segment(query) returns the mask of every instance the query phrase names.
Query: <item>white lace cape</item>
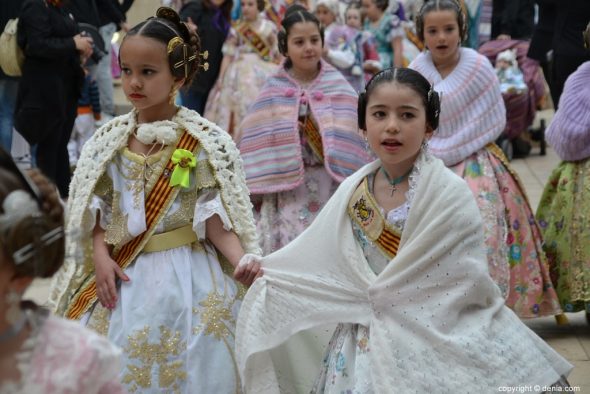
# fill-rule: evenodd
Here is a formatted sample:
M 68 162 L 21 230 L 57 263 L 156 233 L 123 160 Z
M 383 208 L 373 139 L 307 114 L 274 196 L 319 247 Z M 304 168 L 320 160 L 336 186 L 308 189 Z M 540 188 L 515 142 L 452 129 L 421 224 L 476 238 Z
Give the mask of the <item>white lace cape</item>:
M 319 370 L 308 367 L 308 376 L 299 371 L 293 374 L 272 361 L 271 350 L 300 334 L 318 337 L 325 326 L 341 322 L 361 324 L 370 328 L 369 353 L 372 374 L 369 378 L 376 393 L 420 393 L 495 392 L 500 386 L 550 385 L 573 368 L 530 330 L 505 306 L 499 290 L 489 275 L 484 249 L 481 217 L 472 195 L 464 181 L 447 169 L 439 159 L 433 158 L 422 165 L 415 197 L 405 225 L 398 254 L 378 276 L 373 273 L 354 237 L 347 211 L 347 204 L 356 185 L 368 174 L 376 170 L 379 162 L 370 163 L 345 180 L 308 229 L 288 245 L 263 259 L 265 275 L 254 283 L 243 301 L 237 325 L 236 356 L 246 393 L 273 393 L 294 391 L 290 386 L 310 387 Z M 303 359 L 295 352 L 290 352 L 291 363 L 299 368 L 319 364 L 318 360 Z
M 48 305 L 58 314 L 63 314 L 67 307 L 67 303 L 77 285 L 76 281 L 83 277 L 89 268 L 85 265 L 89 262 L 85 255 L 90 250 L 91 235 L 86 224 L 93 223 L 95 219 L 90 217 L 88 207 L 97 181 L 117 152 L 126 145 L 129 137 L 136 127 L 136 111 L 117 117 L 99 129 L 84 146 L 78 165 L 70 186 L 70 191 L 66 214 L 66 262 L 53 278 Z M 208 158 L 219 186 L 222 200 L 230 218 L 233 229 L 239 237 L 243 247 L 247 253 L 261 254 L 252 212 L 252 207 L 239 152 L 230 136 L 215 124 L 200 116 L 197 112 L 181 107 L 172 120 L 198 139 L 203 149 L 207 152 Z

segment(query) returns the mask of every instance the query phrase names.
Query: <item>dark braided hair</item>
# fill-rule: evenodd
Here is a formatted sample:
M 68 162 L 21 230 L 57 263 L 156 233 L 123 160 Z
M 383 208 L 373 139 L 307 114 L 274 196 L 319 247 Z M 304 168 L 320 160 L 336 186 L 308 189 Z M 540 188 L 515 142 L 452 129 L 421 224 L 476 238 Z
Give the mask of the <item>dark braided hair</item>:
M 311 13 L 300 4 L 294 4 L 288 8 L 281 23 L 281 29 L 279 30 L 277 38 L 279 51 L 283 56 L 287 57 L 288 46 L 287 43 L 290 30 L 295 23 L 306 22 L 311 22 L 317 25 L 321 37 L 322 47 L 324 46 L 324 30 L 316 16 Z M 288 68 L 292 66 L 291 60 L 287 58 L 285 65 Z
M 408 68 L 395 68 L 391 67 L 383 70 L 374 75 L 368 82 L 364 91 L 359 94 L 358 105 L 358 125 L 360 129 L 366 130 L 366 111 L 369 98 L 376 87 L 383 83 L 390 82 L 395 82 L 408 87 L 415 91 L 422 99 L 426 114 L 426 121 L 433 131 L 437 129 L 439 121 L 440 107 L 440 100 L 439 93 L 435 91 L 432 86 L 424 76 L 415 70 Z
M 424 43 L 424 18 L 426 14 L 432 11 L 445 11 L 447 10 L 452 11 L 456 14 L 460 37 L 462 42 L 466 39 L 467 31 L 467 24 L 465 15 L 458 1 L 454 0 L 426 0 L 422 6 L 415 19 L 416 31 L 419 39 Z
M 176 37 L 182 38 L 183 43 L 173 47 L 171 52 L 167 55 L 171 73 L 176 78 L 181 79 L 185 79 L 184 86 L 189 87 L 200 66 L 201 66 L 202 58 L 200 51 L 200 40 L 197 34 L 191 31 L 184 22 L 181 21 L 179 16 L 173 9 L 166 7 L 160 7 L 157 12 L 155 17 L 151 17 L 132 28 L 125 37 L 137 35 L 151 38 L 161 42 L 167 46 Z M 182 62 L 188 62 L 188 72 L 185 73 L 185 69 L 184 65 L 176 66 L 184 63 Z M 185 56 L 185 47 L 186 49 L 186 59 Z

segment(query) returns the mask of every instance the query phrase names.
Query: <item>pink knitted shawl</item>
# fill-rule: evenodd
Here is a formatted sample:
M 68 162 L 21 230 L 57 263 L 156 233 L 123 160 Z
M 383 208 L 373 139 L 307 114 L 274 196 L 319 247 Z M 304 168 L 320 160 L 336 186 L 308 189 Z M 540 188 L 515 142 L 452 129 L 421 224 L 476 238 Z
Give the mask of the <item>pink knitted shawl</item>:
M 567 161 L 573 161 L 582 160 L 590 157 L 590 61 L 582 64 L 574 73 L 570 75 L 565 84 L 564 89 L 559 102 L 559 107 L 553 119 L 546 132 L 546 138 L 549 143 L 555 150 L 562 160 Z
M 505 128 L 506 122 L 506 112 L 496 75 L 490 63 L 486 57 L 469 48 L 460 48 L 460 61 L 455 68 L 446 78 L 442 79 L 432 60 L 430 52 L 423 52 L 408 66 L 418 71 L 434 84 L 434 89 L 442 94 L 440 121 L 439 126 L 430 142 L 431 152 L 443 160 L 446 165 L 450 166 L 460 162 L 489 143 L 495 141 Z
M 301 101 L 306 100 L 309 104 L 309 109 L 319 128 L 322 138 L 325 167 L 327 172 L 339 182 L 371 160 L 357 126 L 357 94 L 337 69 L 322 60 L 320 73 L 309 86 L 303 87 L 290 77 L 283 66 L 277 73 L 268 79 L 243 121 L 240 128 L 243 133 L 239 138 L 239 148 L 243 159 L 248 187 L 253 194 L 271 193 L 294 189 L 303 182 L 304 168 L 298 122 L 298 112 Z

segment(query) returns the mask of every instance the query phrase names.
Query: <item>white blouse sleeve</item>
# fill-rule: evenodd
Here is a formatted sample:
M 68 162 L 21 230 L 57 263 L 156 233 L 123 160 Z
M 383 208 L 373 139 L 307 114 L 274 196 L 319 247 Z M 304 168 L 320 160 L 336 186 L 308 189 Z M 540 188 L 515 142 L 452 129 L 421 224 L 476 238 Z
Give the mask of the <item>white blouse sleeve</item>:
M 219 216 L 223 224 L 224 229 L 228 231 L 233 228 L 231 221 L 224 205 L 218 188 L 214 187 L 207 187 L 199 190 L 193 218 L 193 229 L 200 241 L 206 239 L 206 220 L 215 215 Z M 197 167 L 208 165 L 207 158 L 207 153 L 202 149 L 197 158 Z
M 96 224 L 96 219 L 97 213 L 100 213 L 100 219 L 99 224 L 102 229 L 106 230 L 107 226 L 111 221 L 112 214 L 112 210 L 109 204 L 106 203 L 103 199 L 96 195 L 93 195 L 91 200 L 88 206 L 88 210 L 90 211 L 90 217 L 91 219 L 89 223 L 92 230 Z

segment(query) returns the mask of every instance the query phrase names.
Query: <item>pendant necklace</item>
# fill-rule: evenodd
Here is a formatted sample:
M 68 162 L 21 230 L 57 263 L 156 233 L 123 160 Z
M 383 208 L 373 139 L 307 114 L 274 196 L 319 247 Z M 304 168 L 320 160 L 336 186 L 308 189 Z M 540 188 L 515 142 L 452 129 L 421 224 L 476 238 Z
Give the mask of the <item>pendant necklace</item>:
M 408 172 L 401 176 L 393 179 L 391 179 L 389 175 L 385 169 L 381 166 L 380 168 L 384 174 L 388 182 L 391 186 L 392 187 L 391 192 L 391 196 L 392 198 L 394 193 L 397 189 L 397 185 L 401 183 L 411 172 L 413 168 L 413 167 L 410 168 Z

